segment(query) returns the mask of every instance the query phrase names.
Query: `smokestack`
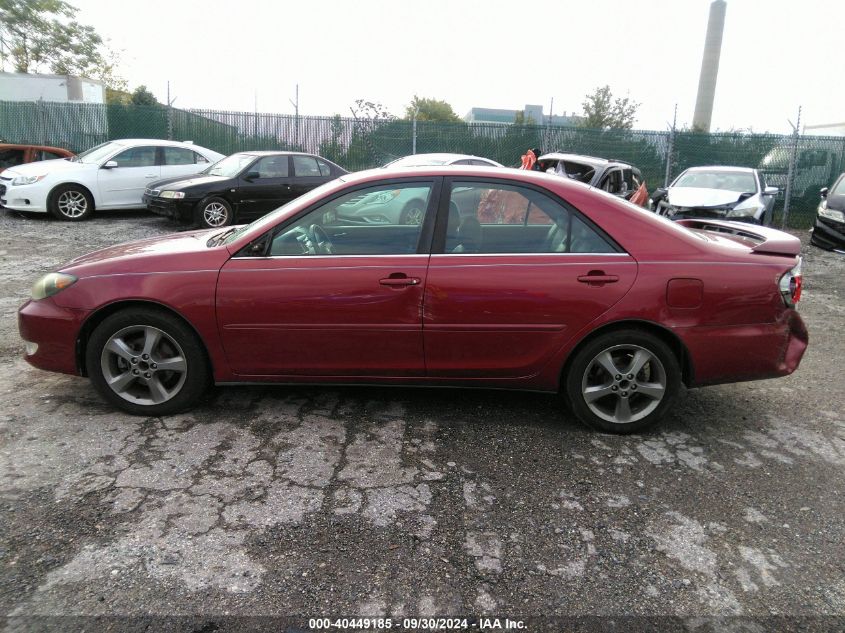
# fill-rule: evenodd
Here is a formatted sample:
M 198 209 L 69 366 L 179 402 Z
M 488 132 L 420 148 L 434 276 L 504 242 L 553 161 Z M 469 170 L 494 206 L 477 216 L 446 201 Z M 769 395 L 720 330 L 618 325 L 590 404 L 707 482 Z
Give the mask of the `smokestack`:
M 714 0 L 710 6 L 710 10 L 708 23 L 693 122 L 693 127 L 697 130 L 709 132 L 710 128 L 720 56 L 726 9 L 726 0 Z

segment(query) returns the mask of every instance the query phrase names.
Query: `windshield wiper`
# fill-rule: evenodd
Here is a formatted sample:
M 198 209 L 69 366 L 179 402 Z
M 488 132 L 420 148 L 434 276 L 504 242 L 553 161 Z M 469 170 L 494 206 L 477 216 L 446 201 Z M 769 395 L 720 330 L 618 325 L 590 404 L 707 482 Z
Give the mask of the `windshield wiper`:
M 220 244 L 227 237 L 236 231 L 239 227 L 233 227 L 211 237 L 207 242 L 207 247 L 216 246 Z

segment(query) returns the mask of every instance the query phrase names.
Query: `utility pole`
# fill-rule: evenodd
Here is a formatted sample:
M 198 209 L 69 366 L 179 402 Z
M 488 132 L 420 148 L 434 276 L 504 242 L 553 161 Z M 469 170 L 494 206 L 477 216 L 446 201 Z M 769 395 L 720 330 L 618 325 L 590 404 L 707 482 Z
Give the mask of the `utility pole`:
M 299 86 L 297 82 L 295 90 L 295 101 L 289 100 L 295 109 L 295 146 L 299 147 Z
M 671 176 L 671 171 L 672 157 L 674 150 L 674 140 L 676 128 L 678 103 L 675 103 L 673 121 L 669 131 L 669 137 L 667 145 L 667 152 L 666 167 L 664 181 L 664 187 L 668 187 Z
M 784 197 L 784 210 L 781 229 L 785 229 L 787 226 L 792 186 L 794 175 L 798 144 L 802 106 L 799 106 L 797 120 L 796 124 L 793 125 L 791 121 L 787 121 L 793 129 L 793 141 L 790 153 L 786 186 Z
M 412 118 L 412 155 L 416 155 L 417 137 L 417 117 L 419 110 L 419 106 L 417 105 L 414 110 Z
M 173 140 L 173 104 L 176 100 L 175 96 L 171 101 L 170 94 L 170 83 L 168 79 L 167 84 L 167 98 L 166 96 L 167 104 L 167 136 L 168 140 Z

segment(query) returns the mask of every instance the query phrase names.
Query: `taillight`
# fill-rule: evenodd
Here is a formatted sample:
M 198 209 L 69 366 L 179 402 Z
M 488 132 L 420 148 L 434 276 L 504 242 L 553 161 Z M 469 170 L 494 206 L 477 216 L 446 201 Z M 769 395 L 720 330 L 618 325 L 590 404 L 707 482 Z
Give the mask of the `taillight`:
M 779 281 L 779 287 L 785 304 L 789 307 L 794 307 L 801 297 L 802 287 L 802 277 L 801 270 L 802 260 L 798 256 L 798 262 L 793 268 L 782 275 Z

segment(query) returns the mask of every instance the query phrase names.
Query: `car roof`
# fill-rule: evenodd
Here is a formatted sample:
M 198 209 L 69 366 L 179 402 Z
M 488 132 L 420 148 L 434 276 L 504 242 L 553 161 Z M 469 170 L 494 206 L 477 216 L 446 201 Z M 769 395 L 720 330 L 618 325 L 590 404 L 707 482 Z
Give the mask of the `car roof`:
M 594 167 L 603 166 L 610 164 L 617 164 L 627 166 L 632 166 L 628 163 L 612 159 L 608 159 L 584 155 L 556 152 L 544 154 L 537 159 L 540 160 L 560 160 L 584 163 Z
M 235 152 L 237 154 L 241 154 L 257 156 L 286 155 L 302 155 L 316 157 L 316 155 L 305 152 L 278 150 L 245 150 L 247 151 Z
M 119 143 L 128 147 L 140 145 L 155 144 L 155 145 L 181 147 L 198 147 L 202 149 L 208 149 L 189 141 L 178 141 L 162 139 L 138 138 L 129 138 L 125 139 L 111 139 L 109 142 Z
M 64 148 L 53 146 L 34 144 L 0 143 L 0 149 L 25 148 L 30 148 L 48 150 L 53 150 L 70 154 L 74 154 L 69 150 Z

